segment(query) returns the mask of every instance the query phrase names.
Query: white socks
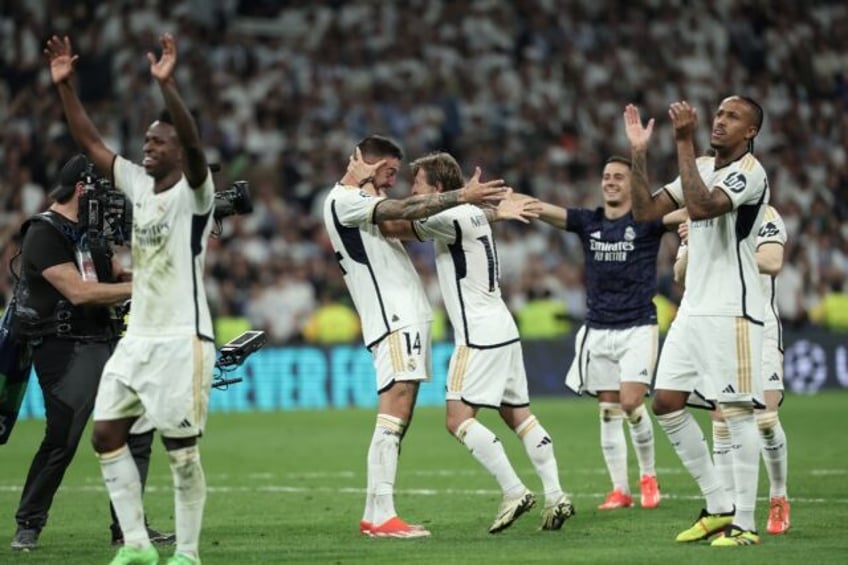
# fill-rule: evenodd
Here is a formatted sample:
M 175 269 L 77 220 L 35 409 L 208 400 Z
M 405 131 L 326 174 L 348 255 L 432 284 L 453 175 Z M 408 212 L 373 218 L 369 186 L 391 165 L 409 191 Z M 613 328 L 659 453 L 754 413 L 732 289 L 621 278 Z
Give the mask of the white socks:
M 114 452 L 98 454 L 103 478 L 124 535 L 124 542 L 127 546 L 144 549 L 151 545 L 144 521 L 144 512 L 142 498 L 141 484 L 137 467 L 126 444 Z
M 721 408 L 730 433 L 732 444 L 731 448 L 734 482 L 734 500 L 736 507 L 734 523 L 744 530 L 757 530 L 754 518 L 758 483 L 759 462 L 761 442 L 754 415 L 754 411 L 752 406 L 722 404 Z
M 625 414 L 629 426 L 631 439 L 640 469 L 640 476 L 650 475 L 651 476 L 656 476 L 655 463 L 655 447 L 652 421 L 644 405 L 640 404 L 629 416 Z
M 543 485 L 547 506 L 555 504 L 563 494 L 559 479 L 559 474 L 552 441 L 550 436 L 534 415 L 531 415 L 518 425 L 515 431 L 523 443 L 526 451 Z
M 627 446 L 623 426 L 624 414 L 619 403 L 599 402 L 600 414 L 600 439 L 603 456 L 614 488 L 626 494 L 630 494 L 627 466 Z
M 706 500 L 707 511 L 712 514 L 732 512 L 733 508 L 733 502 L 721 484 L 716 473 L 703 433 L 692 415 L 684 410 L 680 410 L 657 416 L 657 421 L 665 432 L 682 462 L 698 484 L 702 493 Z
M 493 432 L 473 418 L 469 418 L 461 423 L 457 428 L 455 436 L 470 452 L 475 459 L 495 477 L 505 496 L 517 496 L 524 492 L 525 487 L 509 462 L 500 440 L 495 436 Z
M 380 525 L 396 515 L 393 499 L 393 494 L 398 462 L 400 439 L 406 426 L 406 422 L 396 417 L 386 414 L 378 414 L 375 429 L 367 456 L 367 485 L 366 502 L 363 519 L 376 525 Z
M 174 486 L 176 538 L 176 553 L 186 555 L 196 560 L 199 558 L 198 547 L 206 496 L 206 485 L 205 476 L 200 462 L 198 445 L 168 451 Z
M 735 482 L 733 474 L 733 464 L 731 451 L 732 445 L 730 433 L 726 422 L 720 421 L 712 421 L 713 448 L 713 461 L 720 481 L 730 497 L 734 498 Z
M 788 454 L 786 436 L 776 411 L 766 411 L 755 414 L 762 441 L 762 455 L 769 479 L 770 487 L 770 497 L 787 497 L 787 488 L 788 466 L 787 462 Z

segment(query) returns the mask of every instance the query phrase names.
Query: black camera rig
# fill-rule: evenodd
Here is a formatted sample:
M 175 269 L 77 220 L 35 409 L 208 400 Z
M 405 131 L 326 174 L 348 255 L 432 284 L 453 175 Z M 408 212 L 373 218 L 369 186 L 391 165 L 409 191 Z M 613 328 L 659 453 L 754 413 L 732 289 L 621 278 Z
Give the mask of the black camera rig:
M 83 184 L 83 188 L 79 203 L 79 225 L 85 235 L 90 246 L 124 245 L 129 247 L 132 236 L 132 204 L 124 192 L 115 188 L 109 180 L 95 174 L 91 163 L 79 177 Z M 214 199 L 213 217 L 218 225 L 217 233 L 220 233 L 220 223 L 222 219 L 232 215 L 242 215 L 251 213 L 253 209 L 248 182 L 244 180 L 237 180 L 228 189 L 215 192 Z
M 241 377 L 227 378 L 226 374 L 232 372 L 244 362 L 246 358 L 263 347 L 267 340 L 264 332 L 251 330 L 243 333 L 220 347 L 218 351 L 219 355 L 215 365 L 216 372 L 212 382 L 214 388 L 225 389 L 230 385 L 243 381 Z

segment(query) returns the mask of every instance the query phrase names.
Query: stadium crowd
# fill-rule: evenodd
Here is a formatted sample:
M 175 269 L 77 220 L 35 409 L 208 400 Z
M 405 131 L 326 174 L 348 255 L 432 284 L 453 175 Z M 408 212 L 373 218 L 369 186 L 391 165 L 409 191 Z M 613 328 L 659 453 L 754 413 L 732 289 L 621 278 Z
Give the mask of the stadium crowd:
M 771 201 L 784 217 L 789 235 L 778 299 L 784 324 L 846 324 L 826 309 L 848 294 L 848 7 L 840 1 L 648 0 L 640 3 L 582 0 L 471 1 L 409 0 L 388 2 L 197 0 L 126 0 L 122 2 L 35 0 L 0 4 L 0 244 L 5 264 L 16 250 L 15 235 L 23 219 L 47 206 L 45 196 L 63 163 L 77 149 L 70 137 L 41 50 L 50 33 L 68 34 L 80 54 L 77 91 L 113 150 L 140 159 L 139 135 L 163 106 L 142 53 L 155 47 L 157 34 L 171 29 L 180 40 L 179 88 L 197 117 L 210 161 L 222 164 L 216 180 L 219 191 L 242 177 L 250 182 L 255 210 L 250 216 L 227 218 L 208 255 L 208 291 L 215 316 L 236 326 L 221 326 L 226 336 L 242 325 L 265 329 L 274 344 L 351 338 L 357 320 L 345 325 L 344 309 L 324 324 L 316 313 L 340 308 L 348 298 L 319 216 L 323 196 L 345 172 L 351 146 L 368 133 L 381 132 L 399 141 L 410 159 L 440 148 L 455 155 L 467 174 L 478 164 L 486 177 L 502 177 L 517 190 L 569 208 L 600 205 L 599 175 L 607 156 L 630 153 L 621 122 L 624 105 L 633 101 L 658 123 L 649 157 L 656 188 L 675 178 L 677 167 L 667 108 L 671 100 L 688 99 L 701 112 L 698 140 L 707 140 L 708 114 L 728 92 L 744 93 L 760 101 L 767 115 L 754 149 L 771 179 Z M 499 225 L 496 232 L 505 299 L 520 321 L 539 304 L 557 305 L 553 333 L 585 313 L 580 240 L 540 223 Z M 659 255 L 660 291 L 670 306 L 681 297 L 671 278 L 677 236 L 667 235 Z M 441 302 L 430 245 L 411 245 L 411 254 L 435 305 Z M 9 296 L 12 277 L 0 277 L 0 295 Z M 396 188 L 398 195 L 408 192 L 408 176 Z

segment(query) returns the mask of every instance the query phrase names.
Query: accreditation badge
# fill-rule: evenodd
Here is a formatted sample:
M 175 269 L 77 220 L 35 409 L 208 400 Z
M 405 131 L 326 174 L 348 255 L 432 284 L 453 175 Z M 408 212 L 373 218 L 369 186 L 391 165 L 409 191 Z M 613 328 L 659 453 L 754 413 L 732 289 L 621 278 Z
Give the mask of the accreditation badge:
M 78 247 L 76 250 L 76 255 L 77 265 L 83 280 L 86 281 L 99 282 L 98 279 L 96 270 L 90 250 L 86 249 L 82 249 Z

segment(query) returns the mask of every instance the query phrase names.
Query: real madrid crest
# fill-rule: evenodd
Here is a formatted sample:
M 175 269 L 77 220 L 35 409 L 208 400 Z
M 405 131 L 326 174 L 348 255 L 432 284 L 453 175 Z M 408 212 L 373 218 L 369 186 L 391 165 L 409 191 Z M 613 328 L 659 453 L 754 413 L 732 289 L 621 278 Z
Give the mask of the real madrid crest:
M 632 241 L 634 240 L 636 236 L 634 228 L 631 226 L 627 226 L 624 233 L 624 239 L 627 241 Z

